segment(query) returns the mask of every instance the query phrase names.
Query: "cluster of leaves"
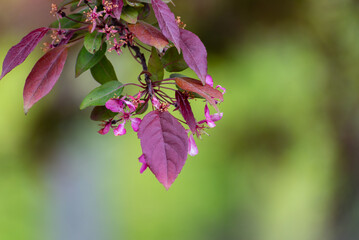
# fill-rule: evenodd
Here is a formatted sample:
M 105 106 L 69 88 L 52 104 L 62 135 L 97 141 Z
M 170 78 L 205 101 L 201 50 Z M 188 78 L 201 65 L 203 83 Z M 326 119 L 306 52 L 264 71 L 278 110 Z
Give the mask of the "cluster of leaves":
M 112 129 L 116 136 L 126 134 L 125 122 L 130 122 L 134 131 L 138 133 L 143 153 L 139 159 L 142 164 L 141 173 L 148 167 L 167 190 L 175 180 L 185 164 L 188 154 L 195 155 L 198 151 L 193 136 L 200 137 L 206 128 L 212 128 L 222 117 L 217 104 L 222 101 L 225 89 L 218 85 L 215 89 L 211 76 L 207 74 L 207 51 L 200 39 L 193 33 L 184 29 L 185 25 L 171 11 L 167 4 L 170 0 L 65 0 L 58 6 L 53 3 L 51 13 L 58 19 L 48 27 L 39 28 L 29 33 L 16 45 L 10 49 L 4 60 L 1 79 L 14 68 L 23 62 L 45 36 L 50 35 L 51 41 L 44 44 L 44 54 L 35 65 L 26 80 L 23 93 L 25 114 L 37 102 L 49 93 L 59 78 L 66 62 L 68 49 L 76 43 L 84 44 L 78 55 L 75 70 L 76 78 L 89 69 L 95 81 L 102 84 L 87 95 L 81 104 L 80 109 L 92 107 L 91 120 L 102 121 L 100 134 L 106 134 Z M 123 84 L 118 80 L 113 66 L 105 54 L 114 51 L 120 56 L 124 48 L 128 50 L 136 61 L 142 66 L 142 70 L 135 82 Z M 205 101 L 205 120 L 196 121 L 189 101 L 196 98 Z M 199 81 L 177 73 L 190 67 L 197 74 Z M 137 86 L 140 90 L 132 95 L 122 93 L 127 85 Z M 171 107 L 180 112 L 184 120 L 176 119 L 169 111 Z M 151 13 L 151 7 L 159 25 L 146 22 Z M 207 103 L 213 106 L 217 112 L 211 116 Z M 153 109 L 142 118 L 137 117 L 147 112 L 150 102 Z M 151 52 L 148 62 L 142 51 Z M 164 70 L 171 73 L 170 78 L 164 79 Z

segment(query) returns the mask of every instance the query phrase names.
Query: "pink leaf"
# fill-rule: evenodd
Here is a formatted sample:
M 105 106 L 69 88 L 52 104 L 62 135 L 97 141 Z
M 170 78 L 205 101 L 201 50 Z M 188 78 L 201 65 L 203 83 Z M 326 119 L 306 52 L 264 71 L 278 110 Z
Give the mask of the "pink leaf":
M 142 121 L 139 128 L 138 137 L 140 138 L 142 150 L 146 160 L 146 163 L 161 184 L 168 190 L 181 171 L 187 158 L 188 148 L 188 140 L 186 132 L 182 125 L 168 112 L 152 111 L 145 116 Z
M 124 6 L 123 0 L 112 0 L 113 5 L 118 5 L 116 6 L 118 7 L 114 8 L 113 13 L 116 19 L 117 18 L 119 20 L 120 20 L 121 12 L 122 14 L 123 4 Z
M 167 4 L 165 3 L 161 0 L 151 0 L 153 9 L 161 30 L 164 36 L 171 41 L 172 41 L 180 53 L 180 32 L 174 15 L 171 11 Z
M 0 80 L 8 73 L 17 66 L 24 62 L 25 60 L 28 56 L 34 49 L 48 31 L 50 29 L 46 28 L 40 28 L 31 32 L 27 35 L 16 45 L 11 48 L 7 54 L 4 60 L 3 64 L 2 73 L 0 77 Z
M 204 45 L 197 35 L 187 30 L 180 29 L 181 36 L 181 40 L 180 45 L 183 53 L 183 57 L 188 66 L 196 73 L 202 82 L 204 86 L 206 82 L 207 70 L 207 53 L 206 49 Z
M 46 53 L 35 65 L 31 72 L 27 78 L 25 83 L 23 95 L 24 101 L 24 110 L 26 114 L 31 107 L 38 101 L 49 93 L 57 81 L 63 69 L 67 56 L 67 46 L 63 45 L 52 50 Z
M 175 95 L 177 104 L 178 104 L 179 109 L 183 117 L 193 134 L 197 134 L 198 135 L 197 129 L 196 127 L 197 123 L 194 116 L 191 106 L 188 100 L 188 96 L 187 96 L 183 94 L 179 91 L 176 91 Z

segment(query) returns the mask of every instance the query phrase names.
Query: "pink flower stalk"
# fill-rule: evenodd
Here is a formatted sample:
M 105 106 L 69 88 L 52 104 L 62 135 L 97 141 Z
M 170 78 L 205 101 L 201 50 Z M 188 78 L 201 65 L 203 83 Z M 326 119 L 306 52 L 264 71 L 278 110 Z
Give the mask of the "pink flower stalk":
M 106 38 L 108 42 L 110 38 L 110 37 L 114 37 L 116 35 L 114 34 L 118 32 L 117 29 L 116 31 L 114 26 L 110 26 L 110 27 L 106 24 L 104 28 L 98 31 L 99 32 L 104 33 L 106 34 Z
M 121 40 L 118 43 L 117 40 L 118 39 L 114 38 L 113 43 L 113 47 L 111 47 L 108 51 L 110 52 L 114 50 L 116 51 L 119 56 L 122 52 L 122 49 L 121 48 L 124 44 L 125 42 Z
M 126 132 L 125 125 L 127 121 L 131 121 L 131 126 L 135 132 L 138 132 L 140 123 L 141 123 L 141 119 L 139 118 L 133 118 L 131 117 L 134 113 L 136 109 L 131 102 L 127 101 L 123 98 L 121 99 L 110 99 L 110 100 L 106 102 L 106 108 L 114 112 L 121 114 L 120 116 L 120 120 L 118 120 L 122 122 L 118 125 L 118 127 L 114 129 L 114 133 L 117 137 L 118 136 L 126 134 Z M 128 109 L 130 110 L 125 110 L 126 107 L 130 108 Z
M 144 154 L 142 154 L 139 158 L 139 162 L 143 164 L 142 165 L 140 169 L 140 173 L 142 174 L 148 167 L 148 166 L 146 162 Z

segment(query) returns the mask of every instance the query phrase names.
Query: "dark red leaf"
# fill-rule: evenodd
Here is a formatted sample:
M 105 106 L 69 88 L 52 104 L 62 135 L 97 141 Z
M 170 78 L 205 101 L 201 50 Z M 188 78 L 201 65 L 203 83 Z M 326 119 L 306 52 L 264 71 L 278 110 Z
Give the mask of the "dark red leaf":
M 161 32 L 160 30 L 153 26 L 147 23 L 142 21 L 138 21 L 137 23 L 133 25 L 129 24 L 128 27 L 131 32 L 142 42 L 156 48 L 161 52 L 163 51 L 164 47 L 166 47 L 169 43 L 166 38 Z
M 49 93 L 57 81 L 63 69 L 67 56 L 67 46 L 63 45 L 52 50 L 46 53 L 35 65 L 31 72 L 27 78 L 25 83 L 23 95 L 24 101 L 24 109 L 25 113 L 38 101 Z
M 214 99 L 218 99 L 222 101 L 223 101 L 223 94 L 218 90 L 214 88 L 207 84 L 206 85 L 202 85 L 201 81 L 194 79 L 186 77 L 183 77 L 179 78 L 175 78 L 176 84 L 182 89 L 186 91 L 193 92 L 194 92 L 205 98 L 217 111 L 219 111 L 215 101 Z
M 180 53 L 181 46 L 180 43 L 180 32 L 174 15 L 171 11 L 167 4 L 165 3 L 161 0 L 151 0 L 152 6 L 159 25 L 162 32 L 165 37 L 174 43 L 174 44 Z
M 168 112 L 152 111 L 144 117 L 139 127 L 138 137 L 140 138 L 142 150 L 147 164 L 160 183 L 168 190 L 181 171 L 187 158 L 188 148 L 188 139 L 186 131 L 180 123 Z
M 193 134 L 199 135 L 196 127 L 197 121 L 196 121 L 190 104 L 188 100 L 188 96 L 187 96 L 183 94 L 179 91 L 176 91 L 175 95 L 178 106 L 181 113 L 183 117 Z
M 183 57 L 188 66 L 196 73 L 202 82 L 204 86 L 206 82 L 207 70 L 207 53 L 206 49 L 204 45 L 197 35 L 189 31 L 184 29 L 180 29 L 181 37 L 180 47 L 181 47 L 183 53 Z
M 119 20 L 120 20 L 121 12 L 122 14 L 123 4 L 124 6 L 123 0 L 112 0 L 113 5 L 118 5 L 116 6 L 118 7 L 114 8 L 113 13 L 116 19 L 117 18 Z
M 31 32 L 27 35 L 16 45 L 11 48 L 7 54 L 4 60 L 3 64 L 2 73 L 0 77 L 0 80 L 8 73 L 17 66 L 24 62 L 25 60 L 28 56 L 34 49 L 48 31 L 50 29 L 46 28 L 40 28 Z

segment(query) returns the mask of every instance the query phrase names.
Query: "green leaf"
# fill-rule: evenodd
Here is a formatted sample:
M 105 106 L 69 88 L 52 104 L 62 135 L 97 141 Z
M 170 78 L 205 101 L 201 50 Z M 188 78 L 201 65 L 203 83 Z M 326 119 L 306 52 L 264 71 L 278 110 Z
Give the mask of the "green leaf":
M 104 56 L 101 60 L 101 61 L 97 63 L 94 67 L 91 68 L 91 73 L 94 79 L 101 84 L 105 84 L 104 83 L 116 80 L 118 80 L 113 66 L 106 56 Z
M 163 65 L 165 66 L 166 71 L 171 72 L 179 72 L 184 70 L 188 68 L 188 66 L 186 62 L 185 62 L 183 58 L 183 54 L 178 54 L 177 48 L 173 47 L 167 50 L 165 54 L 162 58 L 161 60 Z
M 142 7 L 145 6 L 141 3 L 138 3 L 141 1 L 131 0 L 126 0 L 126 2 L 129 6 L 134 7 Z
M 64 0 L 60 5 L 59 3 L 59 8 L 61 8 L 67 5 L 72 3 L 76 3 L 77 6 L 79 0 Z
M 84 41 L 84 47 L 92 54 L 93 54 L 98 51 L 101 47 L 104 34 L 96 31 L 95 31 L 92 33 L 88 32 L 85 36 Z
M 107 47 L 106 43 L 104 43 L 99 51 L 98 51 L 94 54 L 89 53 L 84 46 L 79 53 L 77 58 L 75 76 L 76 77 L 80 76 L 81 74 L 94 66 L 103 58 L 106 52 L 107 48 Z
M 134 8 L 130 6 L 125 6 L 122 11 L 121 15 L 121 19 L 129 23 L 134 24 L 136 23 L 138 18 L 139 12 Z
M 87 95 L 82 102 L 80 106 L 81 111 L 82 110 L 90 106 L 102 106 L 106 104 L 106 102 L 112 98 L 120 96 L 123 90 L 123 85 L 121 82 L 117 81 L 112 81 L 104 84 L 96 88 Z
M 164 75 L 164 71 L 162 63 L 160 58 L 157 52 L 156 48 L 152 47 L 152 51 L 151 55 L 149 59 L 148 66 L 148 71 L 152 74 L 150 78 L 154 81 L 158 81 L 163 80 Z
M 96 121 L 104 121 L 112 118 L 116 116 L 119 113 L 115 113 L 111 111 L 104 106 L 95 106 L 92 111 L 90 116 L 91 120 Z
M 80 24 L 81 23 L 75 22 L 67 18 L 62 18 L 59 20 L 57 20 L 51 24 L 50 25 L 51 28 L 57 28 L 59 27 L 59 23 L 60 21 L 61 28 L 64 29 L 74 28 L 78 28 L 82 25 Z M 70 18 L 76 21 L 82 21 L 84 15 L 81 13 L 75 13 L 77 14 L 72 14 L 68 16 Z

